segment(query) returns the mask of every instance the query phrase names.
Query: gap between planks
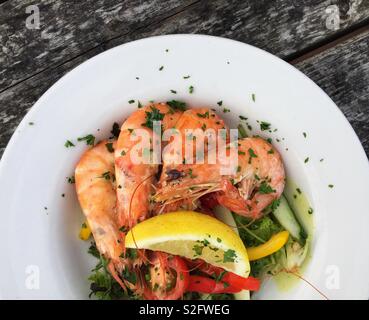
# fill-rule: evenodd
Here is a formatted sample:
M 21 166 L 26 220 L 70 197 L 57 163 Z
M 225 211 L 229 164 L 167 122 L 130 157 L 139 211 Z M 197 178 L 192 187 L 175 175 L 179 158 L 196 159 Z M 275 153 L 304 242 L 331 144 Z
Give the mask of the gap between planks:
M 323 41 L 312 47 L 308 48 L 302 52 L 298 54 L 289 56 L 285 60 L 291 64 L 294 65 L 299 63 L 332 48 L 357 36 L 365 33 L 369 31 L 369 18 L 352 28 L 350 28 L 327 40 L 327 39 Z

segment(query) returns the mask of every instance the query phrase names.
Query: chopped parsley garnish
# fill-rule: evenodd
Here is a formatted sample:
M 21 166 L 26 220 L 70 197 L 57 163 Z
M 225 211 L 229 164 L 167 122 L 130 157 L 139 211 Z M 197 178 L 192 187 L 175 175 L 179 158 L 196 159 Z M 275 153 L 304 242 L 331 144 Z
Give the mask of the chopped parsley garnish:
M 90 145 L 93 146 L 95 142 L 95 136 L 94 136 L 91 134 L 88 135 L 84 137 L 80 137 L 76 140 L 81 141 L 85 141 L 86 143 L 86 145 Z
M 159 69 L 159 71 L 162 71 L 164 68 L 164 66 L 161 66 Z
M 274 154 L 274 150 L 272 149 L 271 149 L 266 153 L 270 154 Z
M 197 176 L 193 175 L 193 171 L 190 167 L 189 172 L 189 177 L 192 179 L 196 177 Z
M 113 153 L 114 152 L 113 143 L 106 143 L 105 145 L 107 149 L 110 153 Z
M 66 148 L 72 147 L 76 146 L 69 140 L 67 140 L 64 145 Z
M 189 79 L 190 77 L 190 75 L 186 75 L 188 76 L 183 76 L 183 79 Z
M 231 109 L 225 108 L 223 109 L 223 113 L 227 113 L 231 111 L 229 110 Z
M 132 104 L 136 101 L 132 99 L 127 102 L 130 104 Z
M 218 106 L 222 106 L 223 102 L 224 101 L 219 101 L 217 102 Z
M 302 192 L 300 188 L 296 188 L 296 191 L 300 194 L 302 194 Z
M 141 108 L 142 108 L 142 105 L 140 101 L 138 99 L 138 106 L 136 107 Z
M 138 253 L 137 249 L 127 248 L 126 251 L 125 255 L 123 254 L 122 258 L 125 258 L 133 260 L 137 258 L 138 257 Z
M 323 162 L 324 161 L 323 157 L 321 160 L 320 158 L 320 162 Z
M 275 211 L 277 209 L 280 204 L 280 199 L 276 199 L 274 200 L 273 200 L 271 204 L 268 207 L 268 209 L 272 210 L 270 211 Z
M 242 120 L 246 120 L 244 121 L 248 120 L 248 118 L 241 115 L 239 115 L 239 118 Z
M 224 275 L 228 272 L 224 270 L 218 275 L 216 275 L 214 280 L 217 282 L 220 282 L 224 276 Z
M 236 257 L 237 257 L 237 256 L 234 250 L 230 249 L 228 249 L 228 250 L 224 252 L 223 262 L 225 263 L 230 262 L 234 262 Z
M 328 186 L 329 188 L 333 188 L 335 186 L 333 184 L 329 184 Z
M 198 113 L 197 114 L 198 117 L 203 118 L 208 118 L 209 120 L 209 113 L 207 110 L 204 114 Z
M 153 122 L 155 121 L 159 121 L 163 120 L 164 116 L 164 114 L 160 113 L 160 112 L 157 108 L 153 107 L 151 107 L 151 112 L 146 111 L 146 122 L 143 124 L 142 125 L 147 127 L 151 129 L 153 129 Z
M 308 210 L 308 214 L 313 214 L 313 209 L 310 207 Z
M 308 137 L 307 136 L 306 132 L 303 132 L 303 133 L 304 138 Z
M 111 177 L 111 173 L 108 171 L 106 172 L 105 172 L 100 176 L 98 177 L 100 178 L 104 178 L 105 180 L 109 180 L 113 177 Z
M 202 124 L 201 128 L 204 132 L 206 129 L 206 125 L 204 122 L 203 125 Z
M 271 124 L 267 122 L 261 121 L 260 124 L 260 129 L 263 131 L 269 130 L 271 125 Z
M 255 93 L 252 93 L 252 99 L 254 103 L 256 101 L 256 97 Z
M 174 94 L 177 94 L 177 91 L 171 89 L 170 92 Z
M 307 157 L 304 161 L 304 163 L 307 163 L 309 161 L 309 157 Z
M 121 152 L 121 156 L 127 155 L 126 154 L 126 153 L 123 149 Z
M 240 155 L 245 155 L 246 153 L 242 151 L 239 150 L 238 153 Z
M 186 103 L 184 102 L 179 101 L 175 100 L 170 100 L 172 101 L 167 101 L 167 103 L 172 109 L 176 110 L 185 111 L 186 109 Z
M 69 177 L 66 178 L 68 183 L 70 184 L 74 184 L 75 182 L 75 177 L 73 176 Z
M 218 236 L 217 239 L 216 239 L 218 243 L 222 242 L 222 241 Z
M 189 92 L 191 95 L 194 91 L 194 87 L 191 85 L 189 88 Z
M 259 189 L 259 191 L 257 191 L 261 194 L 267 194 L 274 193 L 275 191 L 269 184 L 264 181 L 260 184 Z
M 34 124 L 34 122 L 29 122 L 28 124 L 31 126 L 35 125 Z
M 126 226 L 123 226 L 119 228 L 119 231 L 125 233 L 129 230 L 128 229 Z
M 247 137 L 247 133 L 245 129 L 242 124 L 239 124 L 238 127 L 238 133 L 241 138 L 245 138 Z
M 118 123 L 114 122 L 112 128 L 111 133 L 114 137 L 118 138 L 120 133 L 120 127 Z
M 196 256 L 201 256 L 202 254 L 202 253 L 204 246 L 197 244 L 195 244 L 192 249 L 195 253 Z
M 249 147 L 248 152 L 250 156 L 249 161 L 248 160 L 249 164 L 250 164 L 252 160 L 252 158 L 256 158 L 257 156 L 254 151 L 254 150 L 250 148 Z

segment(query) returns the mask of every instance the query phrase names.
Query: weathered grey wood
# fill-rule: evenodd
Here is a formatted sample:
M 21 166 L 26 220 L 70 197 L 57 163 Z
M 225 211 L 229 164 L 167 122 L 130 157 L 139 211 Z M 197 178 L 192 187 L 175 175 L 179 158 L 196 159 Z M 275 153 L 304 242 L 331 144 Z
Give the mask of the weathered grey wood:
M 369 44 L 369 31 L 327 50 L 296 65 L 299 69 L 310 77 L 328 93 L 350 121 L 358 135 L 368 155 L 369 155 Z M 88 57 L 83 56 L 38 76 L 23 82 L 0 95 L 0 104 L 2 108 L 0 112 L 0 153 L 1 155 L 13 131 L 26 112 L 46 89 L 69 70 Z M 329 119 L 327 119 L 327 130 L 329 130 Z
M 368 30 L 347 41 L 319 54 L 297 64 L 296 67 L 306 74 L 313 80 L 329 95 L 342 111 L 350 122 L 360 139 L 368 156 L 369 156 L 369 27 Z M 335 124 L 329 123 L 329 119 L 327 119 L 327 130 Z
M 178 12 L 196 0 L 152 0 L 148 1 L 142 0 L 85 0 L 81 1 L 69 0 L 45 0 L 38 2 L 31 0 L 13 0 L 0 4 L 0 92 L 9 86 L 13 85 L 49 67 L 56 66 L 89 50 L 107 41 L 128 33 L 147 24 L 154 23 Z M 40 14 L 40 29 L 26 29 L 26 18 L 30 15 L 25 13 L 27 7 L 34 4 L 38 6 Z
M 204 33 L 223 36 L 240 40 L 259 46 L 285 58 L 322 40 L 327 36 L 335 35 L 335 31 L 326 29 L 324 19 L 325 9 L 328 4 L 338 3 L 345 21 L 341 24 L 343 29 L 365 19 L 368 14 L 369 1 L 351 1 L 351 7 L 347 5 L 349 1 L 317 1 L 307 0 L 291 1 L 287 0 L 265 1 L 201 1 L 189 6 L 192 2 L 182 2 L 182 6 L 166 10 L 160 17 L 144 20 L 137 24 L 133 23 L 120 33 L 121 26 L 108 13 L 114 11 L 114 4 L 119 1 L 95 1 L 110 6 L 108 12 L 100 12 L 97 18 L 87 18 L 79 12 L 81 19 L 74 14 L 67 20 L 68 15 L 60 13 L 64 18 L 60 20 L 61 36 L 43 43 L 39 52 L 38 46 L 42 41 L 33 36 L 27 40 L 18 27 L 13 26 L 18 35 L 11 39 L 7 30 L 7 46 L 11 47 L 14 54 L 4 57 L 1 52 L 5 48 L 0 46 L 0 62 L 6 60 L 9 64 L 0 63 L 0 84 L 9 88 L 0 93 L 0 156 L 11 135 L 26 112 L 53 83 L 68 71 L 83 61 L 111 47 L 137 38 L 164 33 Z M 346 114 L 361 138 L 367 152 L 369 152 L 368 132 L 368 77 L 369 49 L 367 32 L 312 58 L 298 66 L 322 86 Z M 4 8 L 12 2 L 23 8 L 20 4 L 26 1 L 8 1 L 0 7 L 0 29 L 12 23 L 8 13 L 4 15 Z M 81 39 L 79 27 L 82 20 L 91 26 L 82 33 L 87 40 Z M 149 4 L 135 1 L 141 6 L 142 15 L 147 17 Z M 356 14 L 351 15 L 346 12 L 354 11 L 354 3 L 359 4 Z M 52 10 L 48 13 L 55 18 L 60 14 Z M 17 18 L 20 25 L 25 17 L 23 13 Z M 343 75 L 352 82 L 338 81 Z M 22 39 L 16 46 L 11 45 L 18 39 Z M 44 56 L 34 60 L 36 53 Z M 49 0 L 43 2 L 53 8 Z M 4 34 L 0 32 L 0 41 L 4 39 Z M 167 6 L 174 5 L 174 1 L 169 1 Z M 325 68 L 327 73 L 320 72 L 321 68 Z M 96 24 L 105 22 L 108 26 Z M 98 39 L 99 30 L 103 35 Z M 70 5 L 72 1 L 64 1 Z M 93 1 L 87 1 L 91 6 Z
M 35 2 L 31 0 L 12 0 L 0 5 L 0 92 L 50 67 L 54 67 L 100 45 L 109 47 L 149 35 L 168 33 L 203 33 L 228 37 L 250 43 L 265 49 L 284 58 L 290 55 L 315 45 L 321 41 L 365 20 L 369 15 L 369 0 L 364 0 L 229 0 L 205 0 L 199 1 L 191 0 L 152 0 L 148 1 L 88 0 L 81 1 L 67 0 L 44 0 L 39 5 L 41 17 L 41 30 L 29 30 L 25 28 L 25 8 Z M 330 5 L 336 5 L 340 12 L 341 21 L 338 31 L 326 28 L 326 20 L 329 15 L 326 11 Z M 186 9 L 182 14 L 175 14 Z

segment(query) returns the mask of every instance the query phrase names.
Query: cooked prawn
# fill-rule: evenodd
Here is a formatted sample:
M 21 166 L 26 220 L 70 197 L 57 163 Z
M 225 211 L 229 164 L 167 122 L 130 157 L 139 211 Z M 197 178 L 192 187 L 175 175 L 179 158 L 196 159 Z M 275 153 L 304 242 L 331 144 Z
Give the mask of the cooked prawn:
M 132 113 L 122 125 L 115 152 L 115 168 L 117 184 L 117 220 L 120 227 L 125 227 L 130 228 L 138 222 L 143 220 L 149 216 L 151 209 L 150 198 L 153 188 L 152 186 L 159 169 L 159 165 L 152 162 L 146 163 L 135 163 L 132 161 L 136 146 L 141 142 L 142 138 L 135 139 L 135 129 L 145 130 L 150 138 L 150 151 L 153 147 L 153 138 L 152 121 L 155 120 L 161 121 L 163 131 L 174 126 L 183 112 L 173 109 L 165 103 L 158 103 L 156 104 L 151 104 Z
M 181 139 L 177 141 L 181 144 L 179 145 L 174 145 L 173 148 L 166 152 L 163 152 L 163 169 L 158 186 L 159 190 L 167 178 L 175 180 L 179 178 L 180 172 L 172 169 L 170 164 L 172 164 L 170 152 L 174 149 L 181 155 L 180 163 L 189 163 L 189 159 L 194 162 L 197 154 L 200 153 L 206 158 L 209 150 L 215 148 L 216 151 L 216 146 L 211 145 L 211 141 L 216 141 L 215 138 L 218 129 L 225 129 L 225 142 L 228 138 L 228 129 L 222 118 L 219 117 L 212 109 L 206 108 L 196 108 L 194 109 L 189 109 L 183 112 L 175 126 L 175 128 L 181 134 Z M 180 210 L 193 210 L 198 207 L 198 203 L 191 198 L 184 198 L 174 202 L 162 204 L 157 204 L 154 208 L 155 213 L 162 213 Z M 200 130 L 200 135 L 206 130 L 213 130 L 209 133 L 213 135 L 213 139 L 208 135 L 204 137 L 203 145 L 204 149 L 199 152 L 197 143 L 199 136 L 196 135 L 196 130 Z
M 283 163 L 280 155 L 276 149 L 266 141 L 260 138 L 246 138 L 238 140 L 238 145 L 231 143 L 226 148 L 230 150 L 237 147 L 238 159 L 238 165 L 235 169 L 236 173 L 231 175 L 221 175 L 221 161 L 214 164 L 208 164 L 207 162 L 200 164 L 168 164 L 162 174 L 160 186 L 153 198 L 156 201 L 162 204 L 168 204 L 190 198 L 195 200 L 208 193 L 217 192 L 217 199 L 220 204 L 239 214 L 253 218 L 257 218 L 261 216 L 263 210 L 282 194 L 285 182 L 285 173 Z M 173 179 L 174 172 L 177 178 Z
M 109 151 L 106 145 L 109 141 L 102 141 L 84 153 L 78 163 L 75 170 L 75 176 L 76 190 L 79 202 L 88 224 L 91 230 L 98 249 L 101 255 L 110 261 L 109 269 L 116 280 L 124 289 L 125 286 L 116 274 L 116 271 L 121 272 L 124 266 L 121 260 L 121 256 L 124 250 L 116 218 L 116 195 L 114 177 L 114 154 Z M 115 142 L 109 142 L 112 143 L 115 148 Z

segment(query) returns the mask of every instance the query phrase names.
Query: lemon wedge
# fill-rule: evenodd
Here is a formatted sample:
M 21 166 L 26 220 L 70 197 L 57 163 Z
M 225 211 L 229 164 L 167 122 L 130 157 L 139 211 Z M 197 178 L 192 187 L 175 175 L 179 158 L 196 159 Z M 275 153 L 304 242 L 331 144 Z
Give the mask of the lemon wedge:
M 228 226 L 217 219 L 204 214 L 191 211 L 180 211 L 176 212 L 168 213 L 148 219 L 138 224 L 129 231 L 125 240 L 125 244 L 127 248 L 147 249 L 155 251 L 160 251 L 175 255 L 179 255 L 191 259 L 200 259 L 204 260 L 212 265 L 220 267 L 243 277 L 247 277 L 250 272 L 250 265 L 246 249 L 240 237 Z

